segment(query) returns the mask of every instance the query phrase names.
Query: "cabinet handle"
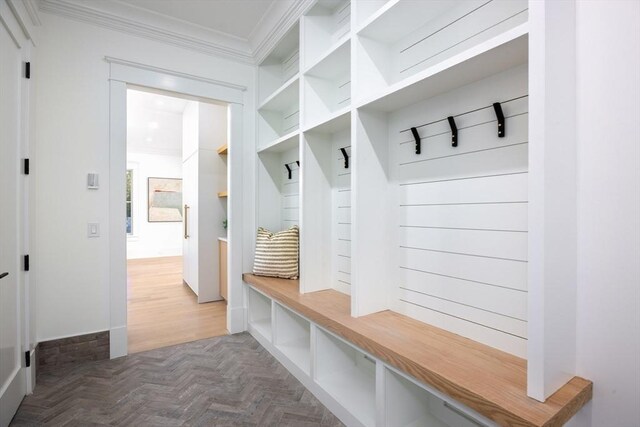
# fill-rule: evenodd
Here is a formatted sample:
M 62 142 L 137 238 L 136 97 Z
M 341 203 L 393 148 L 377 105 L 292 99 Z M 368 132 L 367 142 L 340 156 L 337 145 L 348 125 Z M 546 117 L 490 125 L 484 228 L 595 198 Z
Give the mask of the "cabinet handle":
M 184 218 L 183 222 L 184 228 L 184 239 L 188 239 L 189 238 L 188 229 L 188 213 L 189 207 L 186 203 L 184 206 Z
M 9 273 L 8 272 L 4 272 L 0 274 L 0 279 L 1 279 L 9 275 Z

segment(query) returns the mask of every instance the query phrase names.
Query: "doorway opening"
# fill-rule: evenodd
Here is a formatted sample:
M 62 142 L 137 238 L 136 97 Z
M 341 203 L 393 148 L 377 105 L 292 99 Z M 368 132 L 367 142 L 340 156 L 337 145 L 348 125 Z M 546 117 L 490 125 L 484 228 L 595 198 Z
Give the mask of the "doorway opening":
M 227 176 L 228 104 L 142 87 L 128 85 L 126 94 L 127 102 L 126 172 L 127 330 L 128 352 L 134 353 L 227 334 L 226 275 Z

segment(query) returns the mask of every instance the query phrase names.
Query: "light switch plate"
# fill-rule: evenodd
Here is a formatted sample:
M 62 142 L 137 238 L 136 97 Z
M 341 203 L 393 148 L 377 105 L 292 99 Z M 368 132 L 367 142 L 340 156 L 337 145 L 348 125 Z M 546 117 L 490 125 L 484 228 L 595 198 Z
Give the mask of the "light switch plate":
M 88 223 L 88 237 L 92 238 L 101 236 L 100 235 L 100 228 L 99 223 Z

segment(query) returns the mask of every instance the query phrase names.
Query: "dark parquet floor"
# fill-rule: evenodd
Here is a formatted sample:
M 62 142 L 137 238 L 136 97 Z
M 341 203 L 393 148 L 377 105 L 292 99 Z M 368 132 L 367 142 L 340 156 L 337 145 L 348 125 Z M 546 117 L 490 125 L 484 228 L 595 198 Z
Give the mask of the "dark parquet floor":
M 297 380 L 258 343 L 248 333 L 243 333 L 192 342 L 131 355 L 118 359 L 83 363 L 61 369 L 39 373 L 37 386 L 34 393 L 24 399 L 11 425 L 16 426 L 240 426 L 290 426 L 294 427 L 329 426 L 342 426 L 339 420 L 332 414 Z

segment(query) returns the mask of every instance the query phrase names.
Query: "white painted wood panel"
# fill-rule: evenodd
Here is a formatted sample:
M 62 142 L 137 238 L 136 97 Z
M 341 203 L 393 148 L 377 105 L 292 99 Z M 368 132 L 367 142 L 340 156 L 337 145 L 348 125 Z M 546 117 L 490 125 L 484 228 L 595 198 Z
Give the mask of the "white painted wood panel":
M 403 268 L 432 273 L 496 286 L 500 286 L 512 289 L 527 290 L 527 262 L 522 262 L 474 256 L 461 255 L 457 254 L 404 248 L 399 248 L 399 267 Z
M 527 262 L 527 233 L 502 232 L 488 231 L 427 228 L 415 228 L 399 227 L 399 242 L 402 247 L 425 249 L 433 249 L 447 252 L 522 261 Z
M 399 269 L 401 288 L 466 305 L 480 309 L 497 313 L 516 319 L 525 320 L 527 315 L 527 292 L 488 285 L 413 270 Z
M 526 203 L 493 203 L 490 204 L 429 205 L 409 206 L 399 206 L 399 225 L 407 227 L 429 227 L 463 229 L 494 230 L 527 232 L 527 214 L 528 208 Z
M 523 356 L 526 347 L 527 325 L 528 217 L 528 105 L 526 68 L 518 67 L 392 113 L 389 117 L 389 148 L 392 165 L 391 181 L 397 182 L 397 203 L 395 207 L 398 265 L 394 307 L 403 313 L 512 353 Z M 506 120 L 506 136 L 499 139 L 497 121 L 492 103 L 501 100 Z M 458 130 L 458 147 L 451 146 L 451 131 L 446 116 L 454 116 Z M 415 154 L 415 141 L 409 129 L 413 126 L 417 127 L 421 142 L 421 154 Z
M 351 165 L 345 169 L 344 157 L 340 149 L 345 148 L 347 156 L 351 156 L 350 128 L 334 134 L 333 147 L 333 179 L 335 186 L 333 198 L 332 219 L 335 231 L 333 237 L 332 247 L 333 255 L 333 276 L 334 288 L 345 293 L 351 294 L 351 243 L 350 239 L 351 219 L 351 202 L 350 198 L 351 178 Z M 345 228 L 349 229 L 347 238 L 345 234 Z

